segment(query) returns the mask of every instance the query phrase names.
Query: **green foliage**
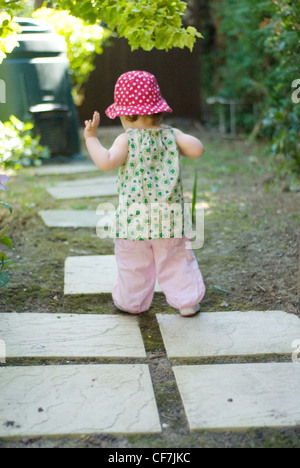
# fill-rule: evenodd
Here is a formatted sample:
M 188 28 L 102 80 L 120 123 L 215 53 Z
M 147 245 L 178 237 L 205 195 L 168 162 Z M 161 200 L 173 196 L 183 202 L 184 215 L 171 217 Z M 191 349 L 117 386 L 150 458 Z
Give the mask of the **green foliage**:
M 0 64 L 9 52 L 10 53 L 18 44 L 17 38 L 17 34 L 19 30 L 18 26 L 12 22 L 13 17 L 19 13 L 23 8 L 25 4 L 26 0 L 18 0 L 14 1 L 6 0 L 0 0 Z
M 174 47 L 182 48 L 187 47 L 192 50 L 197 37 L 202 37 L 200 33 L 193 27 L 184 28 L 182 24 L 182 17 L 187 7 L 186 1 L 178 0 L 141 0 L 137 2 L 129 0 L 81 0 L 62 0 L 53 2 L 56 9 L 63 9 L 68 11 L 74 16 L 78 17 L 91 24 L 95 24 L 100 19 L 105 23 L 110 30 L 116 31 L 119 37 L 123 37 L 127 39 L 133 51 L 140 47 L 148 51 L 154 48 L 168 50 Z
M 194 224 L 196 217 L 195 219 L 196 211 L 197 196 L 198 188 L 198 173 L 196 170 L 195 174 L 193 190 L 192 207 L 192 221 Z
M 300 14 L 300 3 L 288 0 L 279 0 L 274 3 L 275 12 L 272 19 L 271 25 L 272 33 L 265 42 L 266 51 L 269 52 L 274 64 L 271 68 L 270 73 L 270 77 L 273 82 L 270 86 L 270 95 L 267 101 L 270 107 L 267 108 L 263 122 L 265 130 L 270 130 L 273 142 L 272 149 L 275 154 L 280 154 L 284 156 L 291 162 L 294 169 L 300 173 L 300 146 L 299 139 L 300 117 L 300 103 L 292 100 L 293 89 L 292 86 L 293 81 L 300 78 L 299 64 L 300 48 L 300 26 L 299 22 Z
M 7 257 L 4 253 L 0 252 L 0 288 L 4 287 L 9 282 L 10 276 L 8 272 L 4 271 L 6 269 L 15 261 L 11 259 L 9 261 Z M 6 226 L 2 229 L 0 229 L 0 243 L 6 246 L 11 249 L 13 246 L 11 239 L 7 235 L 8 226 Z M 0 175 L 0 189 L 6 188 L 1 184 L 1 179 L 8 181 L 10 177 Z M 12 213 L 12 209 L 9 205 L 5 203 L 0 201 L 0 205 L 3 206 L 7 209 Z
M 9 121 L 4 123 L 0 121 L 0 167 L 5 168 L 18 168 L 22 166 L 37 165 L 41 165 L 41 160 L 50 157 L 49 149 L 39 144 L 40 137 L 34 137 L 32 131 L 34 126 L 31 122 L 25 123 L 20 121 L 15 116 L 11 116 Z
M 41 8 L 33 14 L 33 18 L 43 20 L 51 24 L 57 33 L 63 36 L 66 40 L 71 71 L 71 79 L 73 87 L 73 94 L 77 103 L 80 103 L 80 96 L 83 85 L 87 82 L 91 72 L 95 69 L 94 62 L 96 55 L 103 53 L 103 43 L 111 36 L 111 32 L 106 28 L 102 27 L 98 20 L 97 24 L 89 25 L 84 21 L 71 15 L 66 11 L 58 11 L 48 8 Z
M 193 49 L 196 39 L 203 36 L 192 26 L 184 28 L 182 22 L 182 17 L 187 7 L 187 2 L 180 0 L 141 0 L 137 2 L 129 0 L 60 0 L 51 2 L 55 10 L 68 11 L 72 16 L 82 20 L 84 25 L 99 25 L 100 21 L 105 23 L 110 30 L 116 32 L 118 36 L 126 38 L 133 50 L 140 47 L 148 51 L 154 48 L 168 50 L 174 47 Z M 72 72 L 76 83 L 80 83 L 80 72 L 84 83 L 85 77 L 92 65 L 91 52 L 98 53 L 97 48 L 101 47 L 104 37 L 99 38 L 99 29 L 82 31 L 82 24 L 78 27 L 74 22 L 73 35 L 70 30 L 73 19 L 65 23 L 65 36 L 69 37 L 70 52 L 74 66 Z M 12 17 L 25 12 L 28 5 L 28 0 L 0 0 L 0 64 L 7 54 L 12 51 L 17 44 L 17 25 L 12 24 Z M 84 40 L 79 48 L 79 39 L 75 38 L 78 31 Z M 82 54 L 86 41 L 87 47 L 86 54 Z M 76 49 L 81 51 L 78 57 Z M 85 33 L 89 37 L 84 37 Z
M 216 68 L 216 77 L 214 90 L 224 97 L 237 98 L 240 103 L 239 111 L 241 116 L 242 129 L 249 131 L 259 122 L 256 128 L 260 130 L 260 135 L 268 137 L 272 140 L 272 149 L 276 154 L 280 153 L 295 163 L 300 172 L 299 141 L 296 136 L 299 131 L 300 113 L 300 105 L 292 102 L 292 82 L 299 77 L 300 33 L 299 19 L 300 15 L 300 3 L 290 0 L 261 0 L 257 3 L 250 0 L 214 0 L 212 14 L 218 26 L 218 53 L 210 57 Z

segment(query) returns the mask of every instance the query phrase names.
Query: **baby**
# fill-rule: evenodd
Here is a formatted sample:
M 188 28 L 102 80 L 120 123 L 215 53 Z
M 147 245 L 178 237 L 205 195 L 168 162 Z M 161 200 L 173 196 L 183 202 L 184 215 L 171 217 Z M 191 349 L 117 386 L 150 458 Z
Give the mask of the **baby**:
M 192 159 L 200 158 L 204 152 L 204 148 L 200 140 L 171 127 L 159 125 L 161 114 L 172 110 L 162 96 L 156 78 L 150 73 L 143 71 L 132 71 L 122 75 L 117 82 L 115 89 L 115 102 L 106 111 L 107 116 L 112 119 L 120 117 L 125 132 L 118 136 L 110 149 L 105 149 L 97 137 L 100 120 L 99 112 L 95 112 L 92 120 L 86 121 L 84 134 L 89 154 L 99 169 L 106 172 L 119 168 L 118 186 L 119 190 L 119 205 L 116 215 L 117 227 L 115 235 L 115 254 L 118 267 L 118 277 L 113 290 L 113 299 L 116 307 L 121 311 L 137 315 L 150 309 L 153 297 L 156 279 L 165 295 L 168 303 L 179 311 L 182 316 L 192 316 L 200 310 L 199 304 L 205 295 L 205 285 L 196 259 L 184 234 L 184 201 L 179 160 L 180 155 Z

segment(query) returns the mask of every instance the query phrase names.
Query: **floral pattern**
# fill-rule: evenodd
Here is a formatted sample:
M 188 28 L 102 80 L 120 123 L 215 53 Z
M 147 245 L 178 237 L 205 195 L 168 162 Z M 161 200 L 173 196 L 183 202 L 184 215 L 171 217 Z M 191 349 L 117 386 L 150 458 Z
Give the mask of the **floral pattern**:
M 165 238 L 182 237 L 184 228 L 183 211 L 184 202 L 182 188 L 182 184 L 179 161 L 179 153 L 174 130 L 170 127 L 163 127 L 159 129 L 128 129 L 129 145 L 128 158 L 119 171 L 118 181 L 119 199 L 119 205 L 116 215 L 117 219 L 116 226 L 116 237 L 134 240 L 146 240 L 158 238 Z

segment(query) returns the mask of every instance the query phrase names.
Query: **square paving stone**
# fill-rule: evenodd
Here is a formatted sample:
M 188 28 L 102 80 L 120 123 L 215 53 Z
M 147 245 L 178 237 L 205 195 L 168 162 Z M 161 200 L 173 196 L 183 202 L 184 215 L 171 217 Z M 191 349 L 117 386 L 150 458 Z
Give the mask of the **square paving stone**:
M 179 366 L 173 368 L 191 430 L 202 429 L 220 429 L 224 430 L 260 427 L 276 427 L 295 426 L 300 424 L 300 365 L 296 363 L 263 363 L 259 364 L 236 364 Z
M 103 176 L 101 177 L 97 177 L 82 179 L 71 180 L 65 181 L 59 181 L 61 182 L 55 184 L 55 187 L 74 187 L 90 185 L 115 186 L 116 184 L 117 177 L 115 176 L 109 176 L 105 177 Z
M 201 313 L 193 317 L 185 318 L 175 315 L 156 314 L 167 352 L 169 358 L 184 357 L 188 358 L 199 357 L 245 355 L 274 354 L 292 354 L 292 341 L 300 337 L 300 319 L 295 315 L 286 313 L 282 311 L 251 311 L 247 312 L 234 311 L 230 312 L 221 312 Z
M 38 168 L 30 169 L 30 172 L 35 175 L 43 176 L 52 175 L 65 175 L 81 173 L 100 171 L 99 170 L 94 163 L 88 162 L 84 162 L 80 163 L 75 163 L 47 164 L 42 166 Z
M 103 213 L 105 214 L 97 214 L 96 210 L 46 210 L 38 212 L 43 220 L 47 227 L 77 228 L 81 227 L 86 228 L 96 228 L 104 219 L 104 224 L 108 226 L 112 226 L 112 220 L 114 216 L 114 211 Z
M 114 255 L 103 255 L 101 256 L 90 256 L 68 257 L 65 262 L 65 283 L 64 292 L 66 295 L 73 294 L 91 294 L 112 293 L 112 291 L 116 281 L 118 272 L 116 260 Z M 162 292 L 157 282 L 154 290 L 157 292 Z
M 6 358 L 23 357 L 117 357 L 146 357 L 143 341 L 137 317 L 122 315 L 70 314 L 28 313 L 0 313 L 0 339 L 6 344 Z
M 97 433 L 123 434 L 144 433 L 156 433 L 161 431 L 159 418 L 148 366 L 143 364 L 128 365 L 103 365 L 83 365 L 0 367 L 0 437 L 58 435 L 66 434 L 71 435 Z
M 84 198 L 91 197 L 110 196 L 117 195 L 118 191 L 115 178 L 100 178 L 88 180 L 83 180 L 71 181 L 63 182 L 52 187 L 47 187 L 47 192 L 55 198 L 58 199 L 65 199 Z

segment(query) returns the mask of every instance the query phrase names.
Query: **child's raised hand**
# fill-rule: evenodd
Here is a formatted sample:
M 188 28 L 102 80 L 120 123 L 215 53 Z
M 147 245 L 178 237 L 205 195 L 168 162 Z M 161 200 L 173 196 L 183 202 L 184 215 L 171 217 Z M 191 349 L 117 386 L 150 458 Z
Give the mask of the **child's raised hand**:
M 97 130 L 100 123 L 100 115 L 98 112 L 94 112 L 93 119 L 94 120 L 86 120 L 85 122 L 85 126 L 84 135 L 85 139 L 92 137 L 97 137 Z

